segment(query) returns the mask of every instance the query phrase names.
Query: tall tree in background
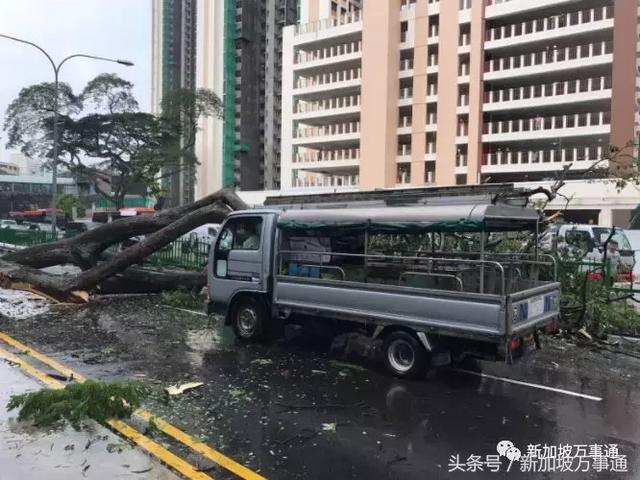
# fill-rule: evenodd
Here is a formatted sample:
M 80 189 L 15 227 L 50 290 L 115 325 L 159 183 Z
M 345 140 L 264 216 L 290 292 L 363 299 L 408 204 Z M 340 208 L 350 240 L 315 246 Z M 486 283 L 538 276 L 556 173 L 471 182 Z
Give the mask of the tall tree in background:
M 211 116 L 221 116 L 222 102 L 213 92 L 203 89 L 194 90 L 183 89 L 172 92 L 163 99 L 162 113 L 158 116 L 141 111 L 132 91 L 133 84 L 113 74 L 102 74 L 90 81 L 79 95 L 75 95 L 69 85 L 61 84 L 59 91 L 60 114 L 59 119 L 59 164 L 68 169 L 74 176 L 91 180 L 98 193 L 113 202 L 117 208 L 122 208 L 126 194 L 136 187 L 145 188 L 148 193 L 160 194 L 160 178 L 196 164 L 197 160 L 193 153 L 199 118 Z M 22 89 L 19 95 L 8 107 L 4 127 L 8 135 L 7 147 L 20 149 L 26 156 L 51 158 L 53 133 L 53 109 L 54 93 L 53 84 L 43 83 Z

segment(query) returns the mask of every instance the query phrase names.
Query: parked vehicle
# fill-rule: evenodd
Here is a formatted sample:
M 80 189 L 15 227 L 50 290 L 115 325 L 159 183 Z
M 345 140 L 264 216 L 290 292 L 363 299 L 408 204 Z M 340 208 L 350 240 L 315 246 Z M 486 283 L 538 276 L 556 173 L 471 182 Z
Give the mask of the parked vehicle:
M 633 270 L 636 281 L 640 281 L 640 230 L 625 230 L 624 233 L 629 241 L 630 245 L 635 254 L 635 261 L 634 270 Z
M 468 199 L 448 199 L 425 206 L 371 206 L 336 208 L 265 209 L 234 212 L 225 221 L 210 254 L 208 272 L 209 312 L 222 313 L 241 341 L 259 341 L 279 321 L 297 322 L 318 321 L 356 326 L 367 331 L 372 337 L 384 339 L 384 358 L 388 370 L 399 377 L 413 377 L 422 373 L 428 365 L 440 365 L 469 356 L 511 362 L 532 348 L 540 346 L 538 332 L 542 329 L 552 330 L 559 311 L 559 285 L 555 280 L 555 263 L 551 256 L 488 252 L 485 247 L 490 232 L 525 232 L 535 236 L 539 217 L 535 210 L 502 203 L 469 203 Z M 428 235 L 431 248 L 414 251 L 387 251 L 375 246 L 385 244 L 386 239 L 408 235 Z M 473 252 L 445 251 L 446 235 L 470 235 L 478 240 L 479 249 Z M 548 280 L 539 280 L 541 270 L 548 272 Z
M 18 224 L 15 220 L 3 219 L 5 220 L 0 220 L 0 229 L 8 229 L 13 228 L 13 229 L 17 228 Z
M 583 224 L 563 224 L 551 226 L 545 233 L 541 241 L 542 248 L 546 250 L 550 250 L 554 248 L 571 251 L 576 248 L 583 248 L 587 245 L 592 245 L 600 251 L 600 253 L 604 253 L 604 244 L 607 240 L 611 236 L 611 240 L 617 242 L 621 260 L 628 270 L 633 270 L 635 262 L 633 250 L 627 237 L 622 229 L 616 229 L 612 236 L 612 228 L 597 225 Z
M 220 229 L 220 224 L 208 223 L 197 227 L 181 237 L 183 239 L 211 244 L 213 243 Z

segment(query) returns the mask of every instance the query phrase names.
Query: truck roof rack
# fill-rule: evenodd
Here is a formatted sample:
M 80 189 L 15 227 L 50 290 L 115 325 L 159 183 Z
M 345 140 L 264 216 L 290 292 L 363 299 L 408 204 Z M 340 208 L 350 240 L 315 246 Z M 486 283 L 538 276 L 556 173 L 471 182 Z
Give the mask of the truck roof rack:
M 527 197 L 523 195 L 524 189 L 516 189 L 513 183 L 492 184 L 398 189 L 380 189 L 369 191 L 323 193 L 316 194 L 276 196 L 266 198 L 264 206 L 293 209 L 300 208 L 333 208 L 417 205 L 435 205 L 465 203 L 494 203 L 499 202 L 523 206 Z

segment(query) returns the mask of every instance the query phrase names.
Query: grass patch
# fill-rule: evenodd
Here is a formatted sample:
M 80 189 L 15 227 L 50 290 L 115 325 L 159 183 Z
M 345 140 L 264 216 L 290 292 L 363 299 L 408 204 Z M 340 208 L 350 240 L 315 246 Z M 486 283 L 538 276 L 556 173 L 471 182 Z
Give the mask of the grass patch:
M 180 287 L 174 290 L 162 292 L 161 297 L 163 304 L 175 307 L 201 311 L 205 302 L 205 298 L 203 294 L 197 293 L 189 290 L 183 287 Z
M 19 409 L 18 420 L 32 420 L 37 427 L 62 427 L 67 421 L 76 430 L 81 429 L 83 422 L 90 418 L 102 424 L 111 419 L 129 418 L 134 411 L 139 407 L 148 393 L 147 387 L 140 382 L 131 381 L 125 382 L 99 382 L 88 380 L 82 384 L 67 384 L 64 389 L 45 389 L 24 394 L 12 395 L 7 406 L 8 411 Z

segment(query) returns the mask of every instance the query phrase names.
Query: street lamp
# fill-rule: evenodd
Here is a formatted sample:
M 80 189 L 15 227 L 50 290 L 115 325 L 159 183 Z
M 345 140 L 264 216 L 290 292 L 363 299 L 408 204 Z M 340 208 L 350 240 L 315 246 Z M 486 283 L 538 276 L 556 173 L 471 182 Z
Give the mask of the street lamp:
M 52 173 L 52 199 L 51 206 L 53 214 L 52 217 L 52 232 L 55 238 L 57 226 L 56 199 L 57 199 L 57 174 L 59 143 L 58 135 L 59 99 L 59 72 L 63 64 L 71 59 L 80 57 L 102 61 L 116 63 L 126 66 L 134 66 L 133 62 L 121 59 L 115 59 L 85 54 L 74 54 L 66 57 L 56 64 L 50 55 L 40 46 L 32 42 L 3 34 L 0 33 L 0 37 L 10 40 L 29 45 L 37 49 L 46 56 L 52 67 L 54 72 L 54 113 L 53 146 Z

